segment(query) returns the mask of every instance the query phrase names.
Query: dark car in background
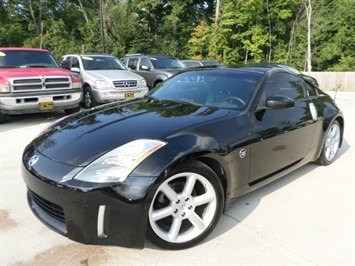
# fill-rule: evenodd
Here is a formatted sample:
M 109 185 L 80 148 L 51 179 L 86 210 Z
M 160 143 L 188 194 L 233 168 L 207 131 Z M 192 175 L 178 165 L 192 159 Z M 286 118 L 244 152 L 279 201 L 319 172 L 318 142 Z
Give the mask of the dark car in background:
M 186 71 L 175 75 L 147 94 L 145 98 L 107 104 L 63 118 L 44 130 L 25 148 L 22 159 L 22 174 L 28 190 L 28 201 L 32 211 L 47 226 L 75 241 L 87 244 L 106 245 L 117 245 L 126 247 L 143 248 L 146 238 L 155 245 L 169 249 L 180 249 L 192 247 L 207 237 L 215 227 L 223 211 L 227 211 L 232 199 L 259 188 L 310 162 L 326 165 L 333 163 L 343 140 L 344 124 L 343 115 L 331 97 L 312 84 L 306 81 L 303 76 L 279 67 L 245 67 L 204 68 Z
M 131 54 L 123 57 L 121 60 L 126 66 L 134 72 L 144 77 L 150 89 L 154 88 L 168 78 L 181 71 L 185 70 L 186 68 L 179 60 L 173 57 L 164 55 L 138 54 Z
M 190 60 L 184 59 L 186 60 L 181 60 L 181 61 L 187 68 L 191 68 L 205 66 L 217 66 L 222 64 L 218 61 L 214 60 Z

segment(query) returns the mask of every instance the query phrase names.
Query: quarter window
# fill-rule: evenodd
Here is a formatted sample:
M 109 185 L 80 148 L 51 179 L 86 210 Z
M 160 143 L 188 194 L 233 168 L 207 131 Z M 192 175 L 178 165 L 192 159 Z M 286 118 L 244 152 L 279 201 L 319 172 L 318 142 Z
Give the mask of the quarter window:
M 309 97 L 318 96 L 318 94 L 315 88 L 312 86 L 306 83 L 305 82 L 306 86 L 307 96 Z

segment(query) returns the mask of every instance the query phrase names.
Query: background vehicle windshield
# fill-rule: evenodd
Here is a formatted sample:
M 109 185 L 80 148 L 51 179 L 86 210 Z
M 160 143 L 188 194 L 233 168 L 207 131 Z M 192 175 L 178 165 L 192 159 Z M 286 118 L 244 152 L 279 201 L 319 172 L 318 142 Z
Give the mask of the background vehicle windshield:
M 123 64 L 118 58 L 107 56 L 82 56 L 82 60 L 84 69 L 87 70 L 126 70 L 126 68 Z
M 18 68 L 38 67 L 59 68 L 59 65 L 52 55 L 49 52 L 35 51 L 5 50 L 1 51 L 0 49 L 0 68 L 4 68 L 9 67 L 15 68 L 20 67 Z
M 150 95 L 159 100 L 171 100 L 184 101 L 210 107 L 233 109 L 244 109 L 247 105 L 254 91 L 256 86 L 262 75 L 258 73 L 246 72 L 231 70 L 196 70 L 182 73 L 174 76 L 155 89 L 150 92 Z
M 162 57 L 151 57 L 150 59 L 155 69 L 168 69 L 172 68 L 177 69 L 184 69 L 185 67 L 180 61 L 174 58 Z

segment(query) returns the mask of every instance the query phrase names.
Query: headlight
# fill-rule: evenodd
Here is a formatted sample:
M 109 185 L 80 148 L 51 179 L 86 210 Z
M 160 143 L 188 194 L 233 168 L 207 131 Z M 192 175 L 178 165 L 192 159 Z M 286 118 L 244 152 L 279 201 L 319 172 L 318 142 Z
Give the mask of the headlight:
M 9 93 L 10 91 L 10 85 L 0 85 L 0 93 Z
M 123 182 L 134 169 L 142 161 L 155 151 L 166 145 L 166 143 L 158 140 L 141 139 L 132 141 L 109 152 L 97 159 L 81 171 L 74 179 L 84 181 L 96 183 L 100 183 Z
M 143 79 L 139 82 L 139 87 L 146 87 L 147 85 L 146 81 L 147 80 Z
M 100 80 L 96 80 L 95 83 L 94 82 L 96 88 L 101 89 L 112 89 L 113 87 L 113 85 L 105 81 Z
M 78 82 L 72 82 L 72 88 L 75 89 L 81 88 L 81 82 L 80 81 Z

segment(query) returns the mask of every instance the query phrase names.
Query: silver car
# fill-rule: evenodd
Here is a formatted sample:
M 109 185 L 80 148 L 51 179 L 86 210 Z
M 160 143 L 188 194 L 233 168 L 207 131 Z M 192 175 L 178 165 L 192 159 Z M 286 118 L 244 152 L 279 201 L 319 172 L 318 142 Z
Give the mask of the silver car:
M 86 108 L 90 108 L 105 103 L 120 100 L 143 97 L 148 92 L 148 88 L 145 79 L 141 76 L 134 73 L 127 69 L 119 59 L 109 54 L 68 54 L 63 56 L 61 61 L 62 67 L 71 71 L 73 75 L 77 76 L 80 78 L 83 90 L 83 101 Z

